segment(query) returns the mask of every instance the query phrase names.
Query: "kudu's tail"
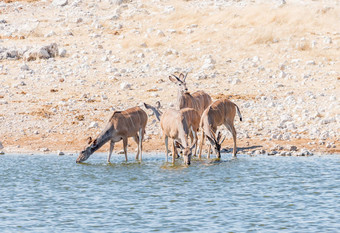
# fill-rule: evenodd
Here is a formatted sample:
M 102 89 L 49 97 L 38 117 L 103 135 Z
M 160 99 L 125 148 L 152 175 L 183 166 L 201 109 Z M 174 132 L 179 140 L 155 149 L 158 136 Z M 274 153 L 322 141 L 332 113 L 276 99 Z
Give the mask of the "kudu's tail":
M 242 120 L 242 116 L 238 106 L 235 104 L 235 105 L 237 112 L 238 115 L 240 119 L 241 122 Z

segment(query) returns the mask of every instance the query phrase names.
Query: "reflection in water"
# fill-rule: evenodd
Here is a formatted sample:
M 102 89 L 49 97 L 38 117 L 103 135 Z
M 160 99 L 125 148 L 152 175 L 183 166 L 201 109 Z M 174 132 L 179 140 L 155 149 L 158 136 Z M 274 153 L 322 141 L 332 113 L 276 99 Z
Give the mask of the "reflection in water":
M 22 232 L 29 231 L 37 232 L 44 231 L 96 231 L 107 232 L 174 231 L 178 232 L 189 231 L 221 232 L 270 231 L 270 232 L 284 230 L 291 232 L 336 232 L 340 227 L 340 205 L 339 201 L 340 193 L 340 160 L 338 156 L 312 157 L 272 157 L 262 156 L 258 157 L 240 156 L 233 158 L 229 155 L 223 154 L 222 159 L 200 160 L 193 158 L 191 166 L 185 166 L 180 159 L 173 165 L 164 161 L 164 155 L 144 154 L 142 163 L 134 160 L 132 153 L 127 163 L 120 156 L 113 156 L 111 164 L 106 163 L 106 154 L 97 154 L 82 164 L 75 164 L 75 156 L 65 156 L 61 157 L 49 155 L 26 156 L 22 155 L 5 155 L 0 157 L 0 231 Z

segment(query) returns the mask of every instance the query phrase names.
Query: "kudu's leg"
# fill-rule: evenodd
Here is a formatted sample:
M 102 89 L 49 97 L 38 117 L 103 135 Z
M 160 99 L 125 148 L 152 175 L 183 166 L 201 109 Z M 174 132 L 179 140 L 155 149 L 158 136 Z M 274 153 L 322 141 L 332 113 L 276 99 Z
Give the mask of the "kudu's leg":
M 236 157 L 237 151 L 237 147 L 236 142 L 237 138 L 236 135 L 236 131 L 234 127 L 234 126 L 233 124 L 231 128 L 232 128 L 233 143 L 234 144 L 233 147 L 233 157 Z
M 203 150 L 204 137 L 205 135 L 203 130 L 202 129 L 201 141 L 200 142 L 199 153 L 198 158 L 201 159 L 202 150 Z
M 237 141 L 236 135 L 236 131 L 234 126 L 233 123 L 225 123 L 225 125 L 230 132 L 231 132 L 233 139 L 233 157 L 236 157 L 237 150 L 236 139 Z
M 208 146 L 208 150 L 207 159 L 210 159 L 211 149 L 211 145 L 209 142 Z
M 110 147 L 108 156 L 107 161 L 109 163 L 110 163 L 110 159 L 112 154 L 112 152 L 114 148 L 115 143 L 114 142 L 112 139 L 110 142 Z
M 198 143 L 196 139 L 198 137 L 197 132 L 196 130 L 195 132 L 191 126 L 192 135 L 191 140 L 191 146 L 194 141 L 195 143 L 195 147 L 193 155 L 194 156 L 196 157 L 197 149 L 198 145 L 197 145 Z
M 125 157 L 126 163 L 128 161 L 127 152 L 128 139 L 127 138 L 123 138 L 123 146 Z
M 208 153 L 207 158 L 210 159 L 211 150 L 211 146 L 215 146 L 211 144 L 209 140 L 208 146 L 209 144 L 208 149 Z M 217 127 L 211 127 L 211 130 L 214 134 L 216 138 L 216 135 Z
M 135 159 L 138 160 L 140 151 L 139 142 L 139 137 L 137 133 L 136 134 L 133 138 L 137 145 L 137 153 Z
M 174 166 L 175 162 L 175 158 L 177 154 L 177 152 L 174 140 L 173 139 L 172 147 L 173 145 L 172 156 L 173 154 L 172 159 L 172 163 Z
M 182 154 L 182 150 L 180 150 L 180 151 L 178 154 L 178 152 L 174 139 L 173 142 L 173 147 L 176 148 L 172 151 L 175 151 L 175 157 L 176 159 L 180 158 L 180 157 L 179 153 L 180 153 L 181 154 Z
M 164 137 L 166 149 L 166 162 L 168 162 L 168 137 L 166 136 Z
M 138 151 L 140 151 L 140 161 L 142 161 L 142 142 L 144 137 L 145 129 L 141 128 L 140 128 L 139 132 L 139 136 Z

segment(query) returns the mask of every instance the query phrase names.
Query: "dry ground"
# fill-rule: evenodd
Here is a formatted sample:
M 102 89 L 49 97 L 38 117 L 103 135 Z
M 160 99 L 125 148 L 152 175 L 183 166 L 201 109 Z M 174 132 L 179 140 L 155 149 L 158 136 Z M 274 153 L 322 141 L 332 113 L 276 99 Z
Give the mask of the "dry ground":
M 202 4 L 210 1 L 156 1 L 156 5 L 148 1 L 127 1 L 128 8 L 122 8 L 118 21 L 106 19 L 120 6 L 111 5 L 106 1 L 81 3 L 78 9 L 84 9 L 81 14 L 70 8 L 50 7 L 51 1 L 22 0 L 22 6 L 9 5 L 0 9 L 2 15 L 8 22 L 19 25 L 38 20 L 39 25 L 29 32 L 21 31 L 10 36 L 1 35 L 1 46 L 45 45 L 54 42 L 67 49 L 67 56 L 63 58 L 58 57 L 52 65 L 50 61 L 40 60 L 27 63 L 36 74 L 31 75 L 25 74 L 26 86 L 14 87 L 20 80 L 20 70 L 23 60 L 1 60 L 0 64 L 9 69 L 0 71 L 1 86 L 9 88 L 0 92 L 0 100 L 8 101 L 8 105 L 0 104 L 0 141 L 4 144 L 6 152 L 40 151 L 48 148 L 49 152 L 62 151 L 76 152 L 83 148 L 85 138 L 99 133 L 114 109 L 122 109 L 146 102 L 154 103 L 157 99 L 170 104 L 176 100 L 176 90 L 166 78 L 173 71 L 191 71 L 188 83 L 190 90 L 204 89 L 215 99 L 228 97 L 242 107 L 248 103 L 259 108 L 240 108 L 246 122 L 236 122 L 236 128 L 241 132 L 237 145 L 244 151 L 258 149 L 268 150 L 279 144 L 285 146 L 293 145 L 322 153 L 339 153 L 339 126 L 336 122 L 333 130 L 337 133 L 323 142 L 333 142 L 336 148 L 326 148 L 318 137 L 301 131 L 301 138 L 291 138 L 287 141 L 270 138 L 279 117 L 286 112 L 303 116 L 303 110 L 290 111 L 285 105 L 282 112 L 262 107 L 261 97 L 267 97 L 276 101 L 283 100 L 292 95 L 297 99 L 309 91 L 339 98 L 340 60 L 340 7 L 337 1 L 290 1 L 284 6 L 280 7 L 272 2 L 250 3 L 240 8 L 237 1 L 228 7 L 220 7 L 213 4 Z M 311 112 L 322 112 L 321 117 L 335 117 L 340 114 L 338 102 L 326 104 L 327 99 L 317 97 L 307 106 Z M 156 131 L 143 144 L 146 151 L 164 150 L 164 144 Z M 279 76 L 281 64 L 286 64 L 290 78 L 284 80 L 268 79 L 271 75 Z M 202 70 L 206 55 L 211 55 L 216 62 L 213 70 Z M 107 54 L 107 50 L 121 60 L 117 63 L 102 60 Z M 125 81 L 132 84 L 132 90 L 120 90 L 119 85 Z M 95 120 L 101 127 L 88 130 L 88 125 Z M 115 67 L 122 76 L 107 72 L 108 67 Z M 304 125 L 312 129 L 315 119 L 307 119 Z M 195 79 L 202 72 L 213 78 Z M 255 65 L 250 61 L 255 57 L 260 58 L 260 64 Z M 311 74 L 314 80 L 304 80 L 304 74 Z M 51 37 L 44 37 L 52 30 L 57 34 Z M 300 65 L 290 64 L 293 59 L 300 60 Z M 43 71 L 51 65 L 56 72 Z M 72 31 L 73 36 L 64 36 L 66 30 Z M 239 85 L 227 80 L 241 79 Z M 155 131 L 155 125 L 149 125 L 147 130 Z M 224 142 L 224 146 L 231 146 L 231 139 Z M 94 16 L 87 16 L 83 12 L 89 10 Z M 312 59 L 317 65 L 305 65 Z M 165 36 L 157 35 L 158 30 L 164 31 Z M 83 96 L 87 94 L 93 98 L 85 100 Z M 78 18 L 84 19 L 81 23 L 74 22 Z M 100 98 L 103 93 L 108 97 L 104 100 Z M 130 142 L 133 151 L 136 145 Z M 118 142 L 117 151 L 122 148 Z M 6 0 L 7 4 L 15 1 Z M 98 39 L 93 34 L 101 35 Z M 331 37 L 331 44 L 326 40 Z M 276 87 L 283 82 L 283 87 Z

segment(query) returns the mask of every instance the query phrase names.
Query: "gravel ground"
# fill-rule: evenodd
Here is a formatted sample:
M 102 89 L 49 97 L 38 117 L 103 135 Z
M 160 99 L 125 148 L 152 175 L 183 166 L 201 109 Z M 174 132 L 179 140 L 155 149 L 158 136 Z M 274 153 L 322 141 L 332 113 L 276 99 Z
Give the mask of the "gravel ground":
M 187 80 L 189 91 L 204 90 L 215 100 L 226 97 L 237 104 L 240 108 L 244 121 L 234 120 L 241 152 L 253 155 L 265 153 L 283 155 L 309 155 L 317 153 L 339 153 L 339 129 L 340 113 L 339 109 L 340 53 L 340 4 L 337 0 L 321 1 L 166 1 L 132 1 L 122 0 L 102 1 L 60 0 L 46 1 L 6 1 L 0 3 L 0 147 L 5 153 L 23 152 L 76 153 L 84 147 L 86 138 L 98 134 L 104 127 L 114 110 L 121 110 L 147 102 L 152 104 L 159 100 L 165 108 L 176 106 L 177 87 L 169 81 L 168 76 L 174 73 L 189 72 Z M 164 151 L 159 124 L 150 113 L 145 144 L 146 151 Z M 222 126 L 220 130 L 229 138 L 223 144 L 227 153 L 232 146 L 231 134 Z M 133 141 L 131 151 L 136 147 Z

